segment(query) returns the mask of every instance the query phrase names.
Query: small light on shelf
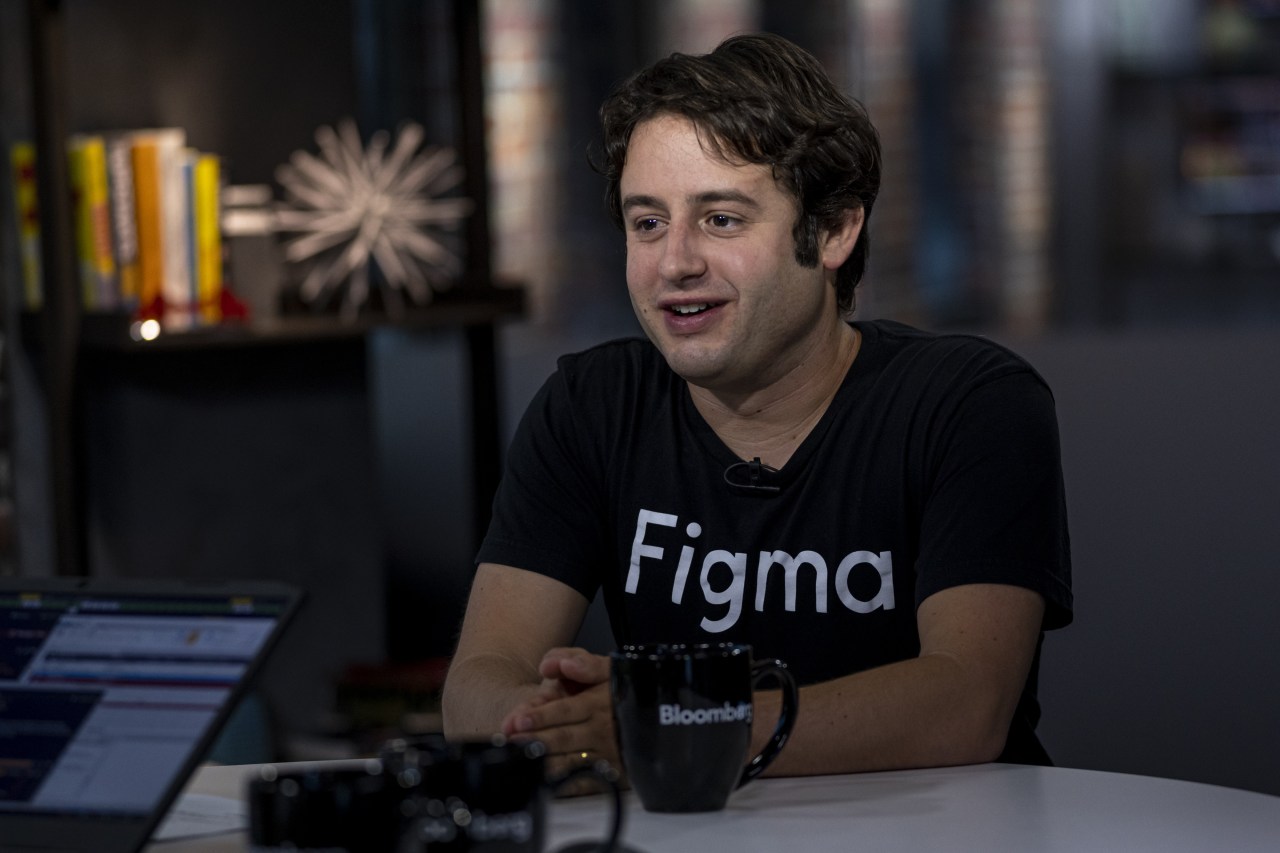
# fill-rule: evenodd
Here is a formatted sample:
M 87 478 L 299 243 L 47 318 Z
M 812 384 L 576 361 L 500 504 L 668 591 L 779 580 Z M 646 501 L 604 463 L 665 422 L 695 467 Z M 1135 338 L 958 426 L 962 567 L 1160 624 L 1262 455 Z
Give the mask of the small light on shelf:
M 135 322 L 131 325 L 130 332 L 132 338 L 136 341 L 152 341 L 159 337 L 161 330 L 161 323 L 153 318 Z

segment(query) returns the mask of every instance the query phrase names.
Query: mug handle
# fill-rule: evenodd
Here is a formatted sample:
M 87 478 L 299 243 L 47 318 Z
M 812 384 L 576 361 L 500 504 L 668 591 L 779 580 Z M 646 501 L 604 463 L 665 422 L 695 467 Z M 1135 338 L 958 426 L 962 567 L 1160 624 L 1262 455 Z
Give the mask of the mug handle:
M 621 788 L 618 773 L 609 762 L 603 760 L 577 767 L 551 781 L 551 788 L 556 789 L 572 780 L 584 776 L 592 776 L 604 783 L 609 790 L 612 802 L 611 819 L 607 836 L 598 842 L 572 843 L 562 849 L 557 853 L 613 853 L 624 850 L 619 844 L 624 820 L 624 808 Z
M 798 690 L 794 679 L 785 662 L 776 659 L 755 662 L 752 667 L 752 689 L 761 681 L 771 676 L 777 681 L 782 690 L 782 706 L 780 715 L 772 736 L 761 752 L 750 761 L 743 770 L 737 787 L 740 788 L 762 773 L 782 749 L 790 736 L 796 719 L 798 708 Z

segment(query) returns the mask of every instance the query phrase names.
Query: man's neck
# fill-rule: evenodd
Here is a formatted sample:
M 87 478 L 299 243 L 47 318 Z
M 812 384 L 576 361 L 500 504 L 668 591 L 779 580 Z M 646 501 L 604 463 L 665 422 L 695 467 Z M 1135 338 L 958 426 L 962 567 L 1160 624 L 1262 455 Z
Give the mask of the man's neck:
M 842 321 L 828 337 L 817 342 L 801 361 L 779 380 L 765 387 L 737 393 L 720 391 L 690 384 L 689 389 L 695 407 L 724 443 L 743 460 L 757 458 L 770 467 L 781 469 L 823 416 L 857 356 L 861 343 L 861 334 Z

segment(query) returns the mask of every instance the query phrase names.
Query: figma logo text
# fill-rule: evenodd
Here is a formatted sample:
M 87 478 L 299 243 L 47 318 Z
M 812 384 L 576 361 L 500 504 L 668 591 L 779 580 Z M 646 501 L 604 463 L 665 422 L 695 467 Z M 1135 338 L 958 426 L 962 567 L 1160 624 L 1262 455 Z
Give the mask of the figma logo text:
M 745 601 L 753 598 L 755 611 L 765 612 L 771 577 L 782 576 L 782 607 L 789 612 L 797 611 L 797 589 L 802 567 L 813 572 L 813 606 L 817 613 L 827 613 L 829 590 L 847 610 L 863 614 L 895 608 L 892 551 L 853 550 L 839 559 L 831 578 L 827 559 L 813 550 L 803 550 L 793 555 L 782 550 L 759 550 L 751 572 L 752 557 L 746 553 L 713 548 L 702 559 L 697 583 L 707 604 L 724 605 L 728 608 L 715 619 L 704 617 L 699 624 L 705 632 L 718 633 L 730 629 L 740 618 Z M 624 591 L 636 595 L 641 580 L 643 560 L 647 571 L 671 579 L 671 603 L 681 605 L 695 561 L 696 544 L 683 545 L 673 567 L 666 548 L 653 542 L 653 527 L 676 528 L 680 522 L 677 515 L 641 509 L 638 514 Z M 860 577 L 877 578 L 879 588 L 868 598 L 857 596 L 852 576 L 856 570 Z M 691 543 L 702 537 L 703 529 L 698 522 L 689 522 L 683 530 Z M 747 590 L 748 583 L 754 583 L 754 597 Z M 720 577 L 713 583 L 713 570 Z

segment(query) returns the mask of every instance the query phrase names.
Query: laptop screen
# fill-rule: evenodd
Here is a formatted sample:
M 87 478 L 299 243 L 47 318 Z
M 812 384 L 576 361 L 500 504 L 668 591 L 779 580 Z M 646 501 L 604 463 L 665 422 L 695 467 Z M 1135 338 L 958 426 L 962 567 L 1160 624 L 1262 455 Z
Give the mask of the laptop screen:
M 7 813 L 120 817 L 155 817 L 201 757 L 242 688 L 295 605 L 295 596 L 284 587 L 234 591 L 176 588 L 171 590 L 94 588 L 16 586 L 10 581 L 0 588 L 0 817 Z

